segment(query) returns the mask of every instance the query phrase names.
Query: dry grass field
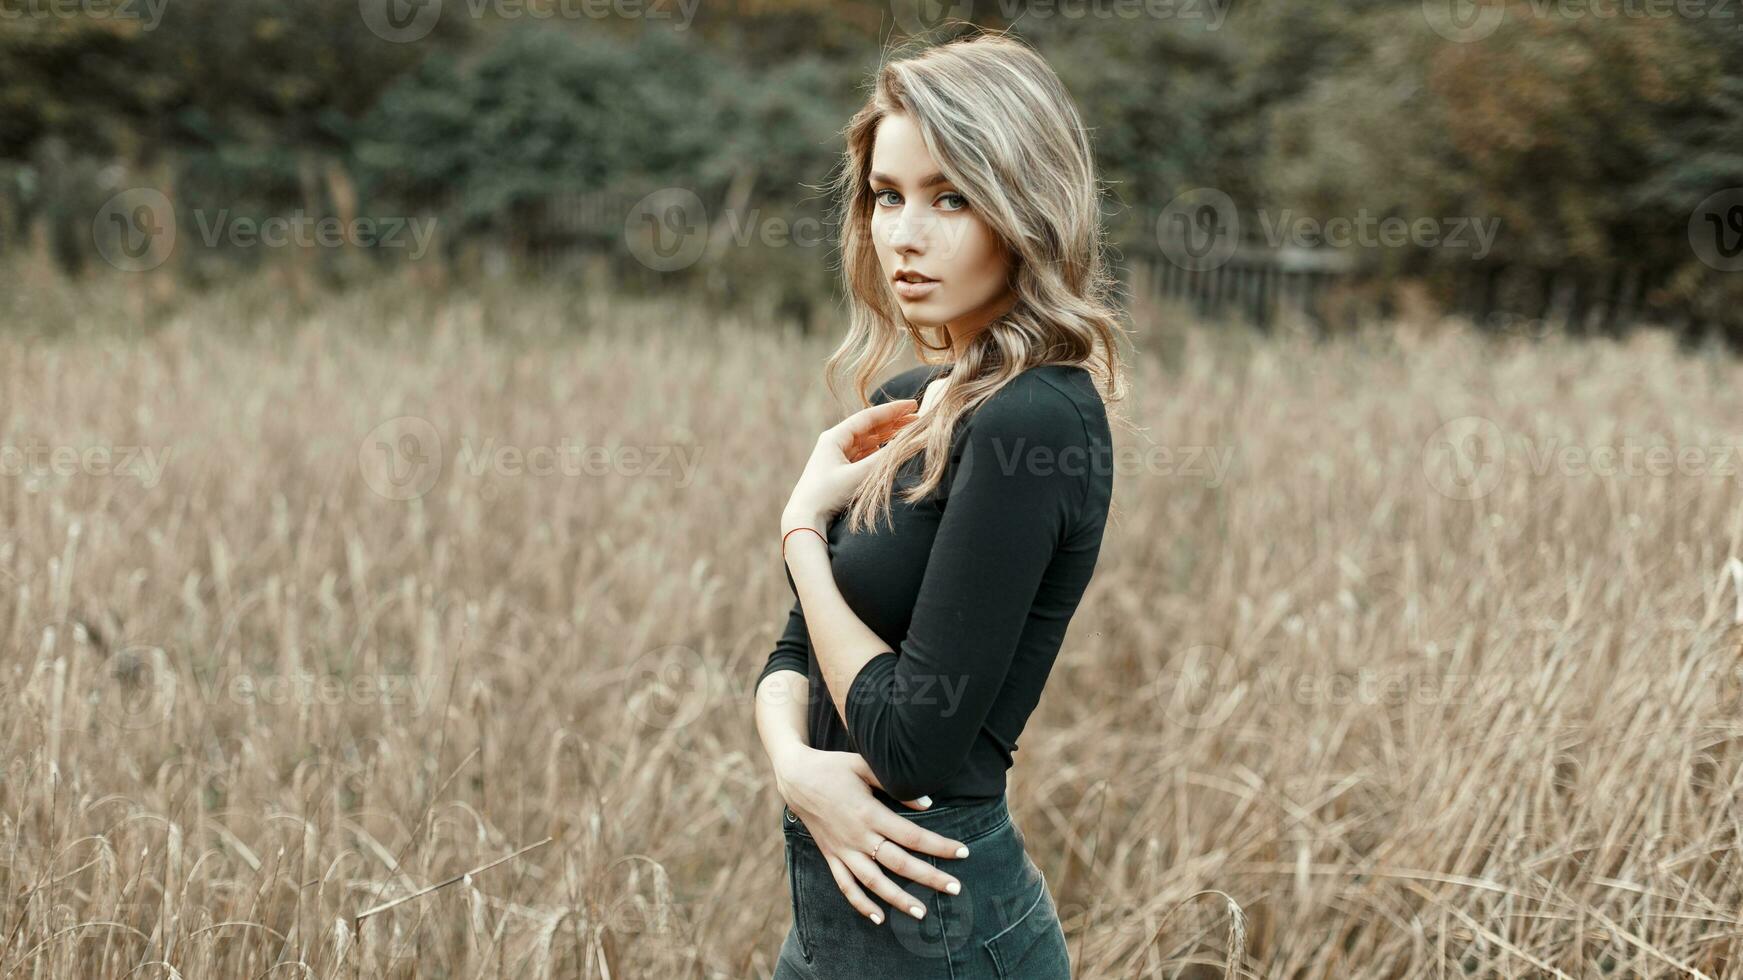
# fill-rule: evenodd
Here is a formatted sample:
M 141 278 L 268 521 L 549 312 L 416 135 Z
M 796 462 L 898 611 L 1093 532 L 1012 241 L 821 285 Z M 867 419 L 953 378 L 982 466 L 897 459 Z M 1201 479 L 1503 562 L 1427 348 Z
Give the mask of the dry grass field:
M 790 919 L 777 798 L 751 722 L 751 686 L 792 601 L 777 557 L 777 512 L 817 432 L 841 417 L 818 375 L 832 342 L 669 302 L 636 302 L 558 288 L 442 293 L 392 283 L 309 303 L 257 285 L 217 290 L 138 330 L 130 292 L 53 285 L 8 299 L 0 345 L 0 746 L 0 978 L 766 977 Z M 1743 730 L 1738 618 L 1743 528 L 1743 366 L 1644 333 L 1622 342 L 1479 337 L 1453 324 L 1401 324 L 1325 341 L 1214 328 L 1139 308 L 1129 418 L 1102 562 L 1017 756 L 1011 804 L 1060 907 L 1080 977 L 1224 976 L 1231 928 L 1245 928 L 1239 975 L 1262 977 L 1743 977 Z

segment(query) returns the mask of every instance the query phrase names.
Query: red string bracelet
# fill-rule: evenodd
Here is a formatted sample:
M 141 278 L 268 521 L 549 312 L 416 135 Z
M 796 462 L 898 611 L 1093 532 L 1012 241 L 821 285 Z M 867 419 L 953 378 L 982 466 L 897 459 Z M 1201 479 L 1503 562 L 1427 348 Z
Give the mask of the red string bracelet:
M 799 526 L 790 530 L 784 534 L 781 543 L 781 553 L 785 561 L 785 547 L 787 539 L 791 534 L 801 530 L 808 530 L 818 534 L 819 538 L 823 540 L 826 546 L 828 544 L 826 536 L 816 529 L 808 526 Z

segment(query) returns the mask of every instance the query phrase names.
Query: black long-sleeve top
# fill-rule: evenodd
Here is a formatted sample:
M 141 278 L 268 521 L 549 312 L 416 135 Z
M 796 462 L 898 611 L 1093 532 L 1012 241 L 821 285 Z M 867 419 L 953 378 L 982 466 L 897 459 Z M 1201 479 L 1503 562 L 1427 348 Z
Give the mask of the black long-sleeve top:
M 860 753 L 887 792 L 878 795 L 887 803 L 930 795 L 935 805 L 1001 796 L 1019 736 L 1041 695 L 1069 623 L 1094 571 L 1111 500 L 1113 460 L 1106 410 L 1087 370 L 1077 366 L 1048 364 L 1026 370 L 957 423 L 948 470 L 938 489 L 914 504 L 891 497 L 892 530 L 882 525 L 857 535 L 845 534 L 845 514 L 833 519 L 826 530 L 835 581 L 847 605 L 891 648 L 867 661 L 850 685 L 844 724 L 822 679 L 798 601 L 757 682 L 777 670 L 795 670 L 809 677 L 808 734 L 813 748 Z M 919 396 L 948 365 L 903 371 L 876 390 L 872 403 Z M 897 472 L 896 491 L 919 482 L 925 454 L 917 454 Z

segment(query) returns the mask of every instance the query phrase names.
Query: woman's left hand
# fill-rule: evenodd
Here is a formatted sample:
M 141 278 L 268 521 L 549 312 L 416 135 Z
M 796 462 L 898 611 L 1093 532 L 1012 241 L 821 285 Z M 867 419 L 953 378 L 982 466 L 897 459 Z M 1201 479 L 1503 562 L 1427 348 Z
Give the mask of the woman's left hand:
M 855 413 L 820 435 L 814 450 L 783 511 L 783 532 L 813 520 L 823 523 L 842 509 L 887 441 L 898 431 L 916 418 L 917 399 L 907 398 L 870 406 Z

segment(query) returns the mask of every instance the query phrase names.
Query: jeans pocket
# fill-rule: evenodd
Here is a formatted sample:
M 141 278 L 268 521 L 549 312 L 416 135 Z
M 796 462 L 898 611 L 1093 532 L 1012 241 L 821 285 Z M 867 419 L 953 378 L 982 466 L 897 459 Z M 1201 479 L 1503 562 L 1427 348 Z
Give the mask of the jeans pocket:
M 994 963 L 997 975 L 1002 980 L 1070 980 L 1070 963 L 1062 929 L 1044 881 L 1033 903 L 1009 925 L 984 942 L 983 946 Z
M 806 904 L 803 894 L 802 881 L 796 862 L 796 850 L 798 846 L 793 832 L 789 832 L 784 835 L 790 901 L 794 919 L 794 929 L 802 956 L 807 963 L 812 961 L 812 948 L 806 928 L 805 912 Z

